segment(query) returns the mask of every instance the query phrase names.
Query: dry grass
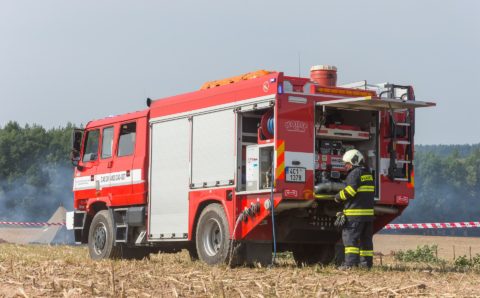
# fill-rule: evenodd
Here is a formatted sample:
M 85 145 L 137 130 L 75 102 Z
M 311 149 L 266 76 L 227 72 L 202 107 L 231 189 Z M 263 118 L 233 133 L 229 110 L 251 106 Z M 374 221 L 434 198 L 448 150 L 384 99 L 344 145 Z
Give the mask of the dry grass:
M 356 270 L 345 272 L 330 267 L 322 268 L 318 266 L 298 268 L 288 259 L 281 259 L 278 266 L 271 268 L 241 268 L 231 269 L 224 266 L 211 267 L 198 262 L 191 262 L 187 253 L 153 255 L 150 260 L 136 261 L 108 261 L 94 262 L 88 259 L 86 247 L 0 244 L 0 297 L 29 297 L 33 296 L 56 297 L 79 297 L 92 296 L 115 297 L 339 297 L 372 296 L 376 297 L 395 296 L 480 296 L 479 287 L 480 275 L 474 273 L 440 272 L 428 267 L 419 267 L 405 271 L 405 267 L 390 265 L 376 268 L 370 271 Z M 384 264 L 390 262 L 388 257 L 382 257 Z

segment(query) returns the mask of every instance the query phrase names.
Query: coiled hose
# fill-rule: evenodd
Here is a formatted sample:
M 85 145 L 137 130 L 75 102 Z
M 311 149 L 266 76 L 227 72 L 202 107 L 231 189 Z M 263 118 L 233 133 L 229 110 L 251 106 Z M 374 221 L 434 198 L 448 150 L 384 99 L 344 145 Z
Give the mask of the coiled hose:
M 262 116 L 261 120 L 260 125 L 261 134 L 267 139 L 272 139 L 274 136 L 274 123 L 273 110 L 269 110 Z

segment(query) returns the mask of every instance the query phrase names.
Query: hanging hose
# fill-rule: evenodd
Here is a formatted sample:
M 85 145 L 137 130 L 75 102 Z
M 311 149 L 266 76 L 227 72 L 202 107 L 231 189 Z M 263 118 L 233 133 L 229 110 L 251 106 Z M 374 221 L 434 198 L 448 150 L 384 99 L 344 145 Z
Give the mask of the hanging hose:
M 235 224 L 230 242 L 230 248 L 229 257 L 228 266 L 231 266 L 231 264 L 233 257 L 234 250 L 233 247 L 235 239 L 236 230 L 240 222 L 242 221 L 244 217 L 244 214 L 245 213 L 241 212 L 238 217 Z
M 314 195 L 316 199 L 334 199 L 335 195 L 323 194 L 316 194 Z
M 274 151 L 272 151 L 272 165 L 271 170 L 272 168 L 271 176 L 272 174 L 271 185 L 270 200 L 271 204 L 271 208 L 272 226 L 272 230 L 273 250 L 273 254 L 272 261 L 271 265 L 273 266 L 275 263 L 277 249 L 276 246 L 276 235 L 275 228 L 274 207 L 274 199 L 273 197 L 275 177 L 274 174 Z
M 276 243 L 275 221 L 274 214 L 274 196 L 273 198 L 274 190 L 274 152 L 273 150 L 272 155 L 271 176 L 272 174 L 271 185 L 270 199 L 271 205 L 272 229 L 273 251 L 272 264 L 271 262 L 272 267 L 275 263 L 277 250 Z M 230 266 L 233 258 L 234 250 L 234 245 L 236 230 L 240 222 L 242 222 L 245 216 L 249 216 L 244 212 L 241 212 L 238 216 L 235 224 L 230 242 L 230 248 L 228 266 Z

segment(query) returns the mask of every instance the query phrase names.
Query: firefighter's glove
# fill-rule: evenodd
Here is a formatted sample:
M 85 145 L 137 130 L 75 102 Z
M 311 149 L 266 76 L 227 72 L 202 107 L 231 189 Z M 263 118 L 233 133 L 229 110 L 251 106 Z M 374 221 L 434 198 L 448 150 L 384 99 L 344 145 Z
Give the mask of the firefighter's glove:
M 337 212 L 336 217 L 336 221 L 335 219 L 334 226 L 338 229 L 342 229 L 344 226 L 346 222 L 346 218 L 343 212 Z

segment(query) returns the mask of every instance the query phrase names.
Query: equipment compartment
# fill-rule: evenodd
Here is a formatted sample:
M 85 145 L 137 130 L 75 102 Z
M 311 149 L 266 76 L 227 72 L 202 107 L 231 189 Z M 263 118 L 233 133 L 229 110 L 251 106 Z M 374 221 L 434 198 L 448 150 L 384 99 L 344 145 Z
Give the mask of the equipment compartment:
M 379 111 L 352 110 L 324 107 L 321 106 L 316 108 L 316 118 L 315 123 L 316 129 L 315 152 L 315 185 L 314 190 L 317 198 L 330 198 L 339 191 L 345 187 L 345 179 L 347 174 L 342 159 L 343 154 L 350 149 L 358 149 L 364 156 L 364 161 L 366 166 L 371 169 L 373 173 L 377 173 L 378 159 L 378 135 Z
M 237 133 L 238 137 L 237 152 L 237 191 L 257 191 L 271 188 L 272 178 L 272 161 L 274 149 L 273 146 L 273 109 L 263 109 L 237 113 Z

